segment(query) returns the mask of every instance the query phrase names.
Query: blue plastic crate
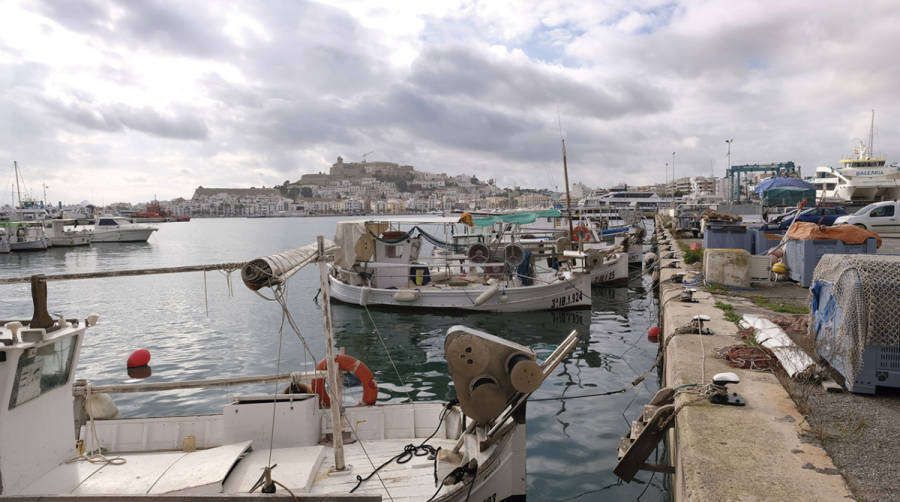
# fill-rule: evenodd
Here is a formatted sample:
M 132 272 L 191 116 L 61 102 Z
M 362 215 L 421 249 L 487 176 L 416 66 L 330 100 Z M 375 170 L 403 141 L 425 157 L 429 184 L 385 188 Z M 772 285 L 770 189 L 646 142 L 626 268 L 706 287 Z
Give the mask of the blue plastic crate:
M 753 251 L 753 233 L 749 231 L 747 227 L 732 224 L 728 225 L 716 224 L 707 223 L 704 231 L 703 242 L 704 249 L 742 249 L 752 253 Z
M 814 269 L 823 255 L 828 254 L 875 254 L 877 250 L 877 240 L 870 237 L 864 244 L 847 244 L 842 241 L 834 239 L 810 240 L 788 240 L 785 247 L 784 261 L 788 269 L 788 275 L 790 279 L 799 283 L 803 287 L 808 288 L 812 282 Z
M 753 248 L 751 253 L 755 255 L 762 255 L 769 249 L 779 244 L 786 231 L 778 229 L 777 227 L 769 227 L 764 226 L 760 227 L 752 227 L 748 230 L 753 234 Z M 766 238 L 766 235 L 778 235 L 779 239 L 770 239 Z
M 812 323 L 812 330 L 815 336 L 817 354 L 844 378 L 844 385 L 850 391 L 856 393 L 874 394 L 877 387 L 900 387 L 900 346 L 871 343 L 863 348 L 861 367 L 857 368 L 852 355 L 855 342 L 852 336 L 840 335 L 839 328 L 846 328 L 848 323 L 859 322 L 858 314 L 849 314 L 840 307 L 841 301 L 834 296 L 833 284 L 826 281 L 818 281 L 811 287 L 812 299 L 811 305 Z M 843 294 L 848 295 L 864 295 L 864 289 L 860 283 Z M 853 271 L 846 271 L 851 274 L 849 282 L 859 281 L 859 276 Z

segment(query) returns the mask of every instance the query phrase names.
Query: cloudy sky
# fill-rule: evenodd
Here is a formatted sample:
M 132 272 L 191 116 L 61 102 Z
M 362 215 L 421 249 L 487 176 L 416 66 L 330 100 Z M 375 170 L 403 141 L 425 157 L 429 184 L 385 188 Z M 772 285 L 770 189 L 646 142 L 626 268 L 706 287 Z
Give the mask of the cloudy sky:
M 420 170 L 494 178 L 503 186 L 563 188 L 560 135 L 567 140 L 570 180 L 593 186 L 662 182 L 674 151 L 676 175 L 723 175 L 727 160 L 725 139 L 733 138 L 733 164 L 792 160 L 811 173 L 816 165 L 834 165 L 867 135 L 871 109 L 876 109 L 875 152 L 899 161 L 900 67 L 892 61 L 900 47 L 900 9 L 896 2 L 788 1 L 661 2 L 652 0 L 548 1 L 237 1 L 13 0 L 0 3 L 0 179 L 0 205 L 9 201 L 13 159 L 18 161 L 29 189 L 37 196 L 46 182 L 49 200 L 109 202 L 189 197 L 196 186 L 271 186 L 309 172 L 326 171 L 335 158 L 381 160 L 411 164 Z

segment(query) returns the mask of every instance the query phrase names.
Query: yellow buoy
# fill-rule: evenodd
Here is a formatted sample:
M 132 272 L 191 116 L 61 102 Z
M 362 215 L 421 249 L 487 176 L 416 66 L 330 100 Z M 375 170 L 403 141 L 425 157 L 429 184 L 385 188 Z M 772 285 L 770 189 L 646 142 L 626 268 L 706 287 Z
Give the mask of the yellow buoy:
M 787 274 L 788 270 L 788 267 L 782 262 L 778 262 L 772 266 L 772 270 L 774 273 L 781 274 Z

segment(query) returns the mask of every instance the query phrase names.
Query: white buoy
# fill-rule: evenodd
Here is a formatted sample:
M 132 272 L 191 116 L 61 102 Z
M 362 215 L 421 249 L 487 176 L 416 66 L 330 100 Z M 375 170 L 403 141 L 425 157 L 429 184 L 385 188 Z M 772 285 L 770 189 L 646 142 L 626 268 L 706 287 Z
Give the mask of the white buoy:
M 359 301 L 361 306 L 366 306 L 368 302 L 368 300 L 369 292 L 370 288 L 365 286 L 360 289 L 360 296 Z
M 417 291 L 399 291 L 393 294 L 393 300 L 399 302 L 413 302 L 418 300 L 420 296 Z
M 495 295 L 496 295 L 500 288 L 498 283 L 495 282 L 492 284 L 475 299 L 474 304 L 475 306 L 479 306 L 485 303 Z
M 85 409 L 94 419 L 103 420 L 116 418 L 119 414 L 119 410 L 109 395 L 105 393 L 93 393 L 85 400 Z

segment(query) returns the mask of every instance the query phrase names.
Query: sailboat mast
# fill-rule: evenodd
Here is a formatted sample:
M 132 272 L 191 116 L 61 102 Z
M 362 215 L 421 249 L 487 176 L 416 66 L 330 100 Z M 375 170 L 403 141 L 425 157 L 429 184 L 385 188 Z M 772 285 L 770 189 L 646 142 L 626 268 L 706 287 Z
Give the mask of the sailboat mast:
M 320 277 L 320 285 L 322 293 L 325 341 L 327 368 L 327 380 L 331 403 L 332 432 L 334 456 L 334 470 L 339 471 L 345 470 L 345 463 L 343 445 L 341 408 L 341 398 L 338 389 L 340 383 L 334 352 L 333 329 L 330 305 L 330 292 L 327 267 L 324 251 L 324 240 L 322 236 L 317 237 Z
M 565 140 L 561 138 L 562 146 L 562 150 L 564 166 L 564 173 L 566 190 L 567 210 L 567 216 L 570 235 L 570 240 L 574 243 L 574 235 L 571 208 L 571 200 L 567 168 L 567 157 L 566 153 Z
M 17 163 L 18 162 L 14 161 L 14 168 L 16 180 L 16 189 L 18 201 L 18 206 L 21 207 L 22 205 L 21 200 L 21 196 L 19 178 L 19 174 L 18 170 Z

